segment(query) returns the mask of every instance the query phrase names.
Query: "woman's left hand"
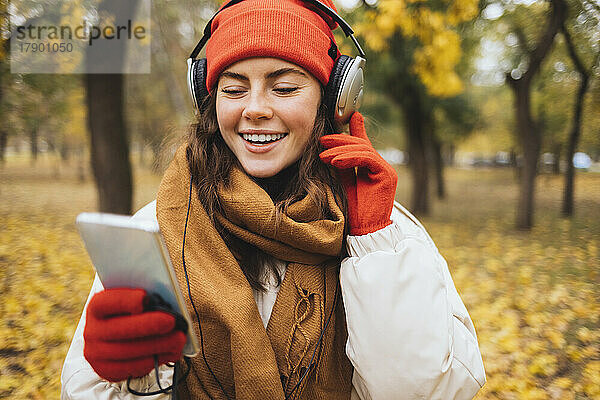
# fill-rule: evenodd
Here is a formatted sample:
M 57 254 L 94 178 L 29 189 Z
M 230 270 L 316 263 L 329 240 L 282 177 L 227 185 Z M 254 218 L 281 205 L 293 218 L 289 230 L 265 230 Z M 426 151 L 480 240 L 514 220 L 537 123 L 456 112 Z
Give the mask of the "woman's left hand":
M 327 149 L 319 155 L 322 161 L 333 166 L 339 170 L 341 180 L 347 195 L 350 231 L 350 235 L 362 235 L 374 232 L 390 224 L 390 218 L 395 196 L 397 181 L 397 174 L 394 168 L 381 157 L 373 147 L 365 132 L 363 115 L 355 111 L 350 120 L 350 135 L 344 134 L 333 134 L 322 136 L 319 142 Z

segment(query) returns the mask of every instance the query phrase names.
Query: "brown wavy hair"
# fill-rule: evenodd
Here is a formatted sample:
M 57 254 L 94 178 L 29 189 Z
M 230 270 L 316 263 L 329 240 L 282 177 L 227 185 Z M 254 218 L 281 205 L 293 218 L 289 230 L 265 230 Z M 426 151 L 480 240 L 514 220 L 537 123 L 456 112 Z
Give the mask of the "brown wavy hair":
M 278 286 L 281 282 L 281 275 L 276 266 L 275 259 L 258 248 L 232 235 L 219 224 L 215 217 L 216 212 L 222 213 L 222 208 L 217 191 L 218 184 L 227 188 L 231 183 L 229 177 L 230 169 L 237 165 L 243 170 L 237 158 L 224 141 L 219 130 L 216 113 L 216 97 L 213 90 L 213 95 L 208 95 L 201 104 L 201 112 L 197 121 L 190 126 L 188 138 L 187 159 L 193 183 L 197 190 L 199 199 L 211 220 L 225 242 L 237 259 L 242 270 L 252 288 L 258 290 L 265 290 L 264 279 L 270 270 L 276 278 Z M 290 205 L 308 195 L 318 205 L 321 212 L 320 218 L 330 218 L 326 193 L 327 187 L 331 188 L 338 204 L 347 216 L 347 200 L 343 188 L 332 167 L 323 163 L 318 156 L 322 149 L 318 138 L 329 132 L 334 132 L 328 119 L 326 106 L 321 102 L 315 120 L 311 136 L 301 157 L 290 169 L 293 177 L 286 180 L 277 193 L 270 193 L 276 205 L 276 221 L 280 220 Z M 321 88 L 321 98 L 323 98 L 323 88 Z

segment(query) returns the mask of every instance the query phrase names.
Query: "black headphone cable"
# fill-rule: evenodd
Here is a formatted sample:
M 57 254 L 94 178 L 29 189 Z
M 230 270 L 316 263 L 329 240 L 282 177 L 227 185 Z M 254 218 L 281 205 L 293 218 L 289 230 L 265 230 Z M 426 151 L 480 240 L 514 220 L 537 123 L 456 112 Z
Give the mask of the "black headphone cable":
M 230 398 L 217 377 L 211 368 L 207 360 L 204 348 L 203 334 L 201 326 L 200 317 L 192 297 L 191 290 L 187 268 L 185 260 L 185 241 L 191 205 L 192 188 L 193 180 L 193 176 L 190 176 L 190 181 L 188 201 L 188 205 L 184 229 L 182 249 L 182 261 L 186 280 L 187 284 L 188 295 L 196 316 L 199 328 L 201 348 L 203 359 L 209 371 L 216 382 L 227 399 L 230 400 Z M 213 400 L 212 396 L 208 396 Z

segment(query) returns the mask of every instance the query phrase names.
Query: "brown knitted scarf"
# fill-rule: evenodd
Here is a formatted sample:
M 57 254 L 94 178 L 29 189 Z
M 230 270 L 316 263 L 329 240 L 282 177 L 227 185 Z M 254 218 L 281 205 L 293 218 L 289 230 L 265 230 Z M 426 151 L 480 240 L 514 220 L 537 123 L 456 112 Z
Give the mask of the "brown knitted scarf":
M 307 197 L 291 205 L 280 223 L 275 227 L 275 206 L 268 194 L 237 167 L 232 170 L 230 190 L 220 189 L 219 193 L 224 215 L 216 215 L 217 219 L 229 232 L 269 254 L 289 263 L 266 330 L 261 320 L 251 288 L 233 255 L 213 225 L 199 201 L 195 187 L 192 192 L 185 244 L 185 260 L 192 296 L 200 317 L 200 327 L 188 295 L 182 255 L 183 234 L 188 206 L 190 176 L 186 155 L 186 146 L 181 146 L 164 176 L 157 197 L 157 216 L 181 287 L 194 320 L 195 333 L 202 336 L 204 351 L 192 360 L 192 369 L 185 385 L 180 385 L 179 396 L 186 399 L 282 399 L 294 392 L 290 398 L 305 399 L 350 399 L 352 367 L 344 352 L 347 335 L 341 293 L 338 286 L 339 260 L 343 239 L 344 217 L 330 190 L 328 196 L 331 219 L 319 219 L 315 204 Z M 312 360 L 314 364 L 306 378 L 297 385 Z M 330 315 L 329 323 L 320 342 L 319 338 Z M 338 300 L 333 311 L 336 288 Z

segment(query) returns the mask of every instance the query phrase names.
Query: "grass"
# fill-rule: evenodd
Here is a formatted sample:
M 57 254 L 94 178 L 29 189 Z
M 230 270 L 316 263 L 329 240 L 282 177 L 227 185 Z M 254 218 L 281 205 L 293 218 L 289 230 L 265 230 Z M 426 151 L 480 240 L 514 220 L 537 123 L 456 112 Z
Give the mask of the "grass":
M 448 199 L 432 201 L 432 215 L 421 220 L 447 260 L 456 285 L 475 323 L 487 373 L 488 381 L 477 399 L 600 399 L 600 249 L 600 174 L 578 173 L 576 183 L 576 214 L 571 220 L 559 217 L 563 178 L 543 175 L 537 181 L 535 227 L 529 234 L 514 229 L 514 214 L 517 186 L 511 170 L 469 170 L 447 169 Z M 44 156 L 33 167 L 25 157 L 11 157 L 0 170 L 0 335 L 0 398 L 21 399 L 58 399 L 60 390 L 60 370 L 93 278 L 93 271 L 73 224 L 78 212 L 96 210 L 95 189 L 90 177 L 82 183 L 78 180 L 76 164 L 64 165 Z M 135 170 L 134 209 L 138 208 L 154 198 L 160 179 L 142 167 Z M 400 167 L 397 199 L 407 206 L 410 198 L 408 170 Z

